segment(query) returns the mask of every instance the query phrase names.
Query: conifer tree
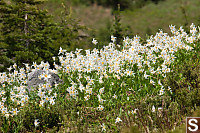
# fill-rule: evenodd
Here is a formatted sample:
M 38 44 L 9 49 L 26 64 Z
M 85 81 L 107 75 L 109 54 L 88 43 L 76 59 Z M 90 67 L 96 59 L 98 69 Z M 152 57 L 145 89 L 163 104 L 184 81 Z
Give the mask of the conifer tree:
M 53 42 L 54 43 L 50 44 L 52 49 L 54 49 L 54 55 L 56 55 L 59 49 L 61 47 L 70 51 L 71 50 L 75 50 L 75 48 L 80 46 L 84 41 L 80 41 L 79 31 L 83 31 L 85 29 L 86 31 L 86 27 L 82 26 L 79 25 L 78 21 L 75 20 L 72 16 L 72 12 L 71 7 L 68 6 L 63 3 L 62 4 L 61 13 L 60 13 L 58 22 L 52 31 L 53 35 L 52 36 Z
M 123 39 L 123 30 L 121 26 L 121 22 L 119 21 L 121 21 L 120 10 L 120 6 L 118 3 L 118 9 L 119 10 L 115 11 L 115 16 L 112 32 L 113 36 L 115 36 L 117 38 L 116 41 L 117 44 L 121 44 Z
M 22 63 L 31 63 L 34 61 L 40 62 L 42 60 L 47 60 L 53 55 L 50 51 L 49 44 L 52 41 L 50 36 L 51 34 L 51 29 L 54 25 L 49 20 L 50 16 L 47 15 L 47 12 L 39 9 L 39 5 L 43 3 L 45 1 L 41 0 L 12 0 L 10 4 L 6 3 L 2 0 L 1 1 L 0 9 L 1 17 L 1 24 L 0 31 L 2 34 L 3 38 L 2 42 L 7 45 L 7 52 L 6 54 L 9 59 L 14 59 L 15 62 L 16 60 L 17 65 L 22 65 Z
M 8 67 L 12 62 L 13 64 L 13 61 L 9 58 L 6 56 L 7 52 L 7 48 L 8 46 L 5 42 L 4 44 L 3 38 L 3 36 L 0 31 L 0 72 L 4 70 L 4 68 Z M 4 10 L 6 10 L 6 5 L 5 7 L 6 3 L 4 1 L 0 1 L 0 6 L 3 7 L 4 7 L 4 9 L 0 8 L 0 12 Z M 2 26 L 1 21 L 2 23 L 2 14 L 0 14 L 0 27 Z

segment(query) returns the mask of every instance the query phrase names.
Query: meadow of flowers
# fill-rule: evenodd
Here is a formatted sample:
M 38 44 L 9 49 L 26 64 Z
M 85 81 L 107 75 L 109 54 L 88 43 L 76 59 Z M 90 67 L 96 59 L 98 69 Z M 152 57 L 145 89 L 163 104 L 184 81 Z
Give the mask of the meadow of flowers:
M 116 44 L 116 37 L 111 36 L 111 41 L 108 46 L 105 46 L 101 49 L 86 50 L 78 49 L 73 52 L 68 52 L 60 47 L 58 57 L 53 57 L 54 63 L 54 69 L 50 69 L 49 62 L 42 62 L 39 64 L 33 63 L 32 65 L 26 64 L 24 68 L 20 68 L 15 64 L 8 68 L 9 73 L 4 72 L 0 74 L 0 124 L 2 132 L 14 132 L 41 131 L 48 132 L 52 131 L 67 132 L 117 132 L 122 131 L 124 127 L 136 126 L 141 132 L 162 131 L 166 129 L 174 129 L 175 126 L 181 124 L 182 120 L 176 117 L 179 114 L 176 103 L 171 100 L 175 93 L 169 85 L 164 84 L 168 73 L 173 73 L 173 69 L 174 63 L 179 62 L 184 56 L 182 54 L 189 56 L 192 53 L 197 52 L 198 48 L 197 42 L 200 40 L 200 29 L 193 24 L 191 24 L 189 33 L 185 32 L 182 26 L 178 29 L 174 26 L 170 24 L 171 34 L 164 33 L 162 30 L 151 36 L 146 40 L 142 42 L 139 36 L 132 38 L 125 37 L 122 45 Z M 41 84 L 36 88 L 29 89 L 27 85 L 29 73 L 38 69 L 46 71 L 37 78 L 46 80 L 46 84 Z M 50 85 L 49 80 L 52 77 L 47 73 L 50 71 L 56 73 L 65 82 L 61 84 Z M 98 41 L 93 39 L 92 43 L 98 46 Z M 59 63 L 55 62 L 59 59 Z

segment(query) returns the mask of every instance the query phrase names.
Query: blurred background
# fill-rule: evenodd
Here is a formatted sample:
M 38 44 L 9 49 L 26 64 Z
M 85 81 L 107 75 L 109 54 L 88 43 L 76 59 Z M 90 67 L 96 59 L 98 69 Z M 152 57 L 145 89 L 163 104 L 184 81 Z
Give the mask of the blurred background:
M 136 35 L 141 36 L 144 40 L 151 35 L 153 35 L 160 29 L 170 34 L 169 25 L 176 25 L 176 27 L 182 26 L 187 30 L 192 22 L 196 25 L 200 25 L 200 0 L 0 0 L 0 71 L 5 71 L 8 66 L 15 63 L 20 66 L 24 63 L 31 63 L 34 61 L 38 63 L 42 61 L 47 61 L 52 64 L 51 56 L 57 56 L 60 47 L 71 51 L 77 48 L 88 49 L 97 48 L 101 48 L 110 42 L 110 36 L 113 35 L 118 38 L 117 43 L 122 44 L 123 38 L 127 36 L 132 37 Z M 94 46 L 91 42 L 94 37 L 98 41 L 98 45 Z
M 199 24 L 200 20 L 200 0 L 49 0 L 45 5 L 44 3 L 44 8 L 48 10 L 51 15 L 55 16 L 55 22 L 61 9 L 60 5 L 62 2 L 67 4 L 71 8 L 72 14 L 75 18 L 79 20 L 79 23 L 88 27 L 95 31 L 95 36 L 102 39 L 104 35 L 110 38 L 106 34 L 112 26 L 114 22 L 114 11 L 118 9 L 118 4 L 120 4 L 121 16 L 121 26 L 128 29 L 131 35 L 135 35 L 137 34 L 142 37 L 146 37 L 146 34 L 155 34 L 159 29 L 163 29 L 165 32 L 169 32 L 169 25 L 176 25 L 177 27 L 182 26 L 188 26 L 192 23 Z

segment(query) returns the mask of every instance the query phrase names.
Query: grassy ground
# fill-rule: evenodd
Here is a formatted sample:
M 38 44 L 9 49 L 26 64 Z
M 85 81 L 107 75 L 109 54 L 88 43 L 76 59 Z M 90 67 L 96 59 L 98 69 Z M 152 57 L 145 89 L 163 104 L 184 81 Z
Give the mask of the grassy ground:
M 111 9 L 109 8 L 103 8 L 105 7 L 95 5 L 91 6 L 81 5 L 75 6 L 71 6 L 68 2 L 64 2 L 64 4 L 69 5 L 69 8 L 71 8 L 72 13 L 75 18 L 80 21 L 80 24 L 88 26 L 89 28 L 98 29 L 104 27 L 107 21 L 112 21 L 113 17 L 111 14 Z M 44 5 L 44 8 L 48 10 L 50 14 L 51 14 L 54 16 L 54 20 L 57 21 L 62 8 L 62 2 L 56 2 L 52 0 L 48 0 L 50 1 Z
M 157 5 L 153 4 L 146 5 L 146 6 L 134 12 L 130 11 L 127 11 L 123 12 L 123 19 L 122 23 L 127 24 L 125 25 L 130 25 L 133 30 L 133 32 L 138 34 L 142 36 L 144 36 L 148 29 L 150 29 L 153 34 L 160 28 L 162 27 L 163 30 L 169 32 L 169 30 L 168 26 L 171 24 L 176 25 L 177 27 L 185 25 L 186 21 L 186 20 L 182 11 L 181 6 L 183 6 L 185 10 L 187 18 L 188 24 L 195 23 L 195 24 L 199 23 L 200 13 L 199 15 L 200 9 L 200 1 L 196 0 L 190 1 L 186 0 L 182 0 L 182 2 L 179 0 L 167 0 L 163 2 L 161 2 Z
M 187 21 L 189 25 L 192 23 L 199 24 L 200 13 L 200 1 L 198 0 L 194 0 L 190 1 L 186 0 L 167 0 L 163 2 L 160 2 L 158 5 L 151 3 L 147 5 L 140 9 L 123 11 L 121 15 L 122 15 L 122 25 L 125 26 L 130 26 L 134 34 L 138 34 L 143 37 L 147 34 L 146 33 L 152 34 L 156 33 L 158 29 L 162 28 L 164 31 L 169 32 L 169 30 L 168 26 L 171 24 L 179 26 L 185 25 L 186 21 L 181 6 L 183 7 L 186 13 L 187 19 Z M 94 5 L 92 6 L 79 5 L 77 6 L 72 6 L 72 11 L 75 18 L 79 19 L 81 24 L 88 26 L 90 28 L 94 29 L 98 32 L 99 30 L 103 28 L 107 28 L 107 24 L 113 22 L 113 20 L 112 9 L 108 8 L 105 8 L 101 6 Z M 57 20 L 58 15 L 60 11 L 61 4 L 61 1 L 59 1 L 49 0 L 49 1 L 45 6 L 49 11 L 51 13 L 56 16 L 55 20 Z M 66 0 L 65 1 L 64 3 L 67 3 Z

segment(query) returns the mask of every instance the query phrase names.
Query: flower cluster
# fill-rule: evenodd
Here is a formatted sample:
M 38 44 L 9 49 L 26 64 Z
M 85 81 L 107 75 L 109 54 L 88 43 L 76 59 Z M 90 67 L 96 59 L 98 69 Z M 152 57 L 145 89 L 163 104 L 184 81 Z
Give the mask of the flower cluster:
M 108 45 L 99 50 L 95 48 L 92 50 L 85 50 L 85 55 L 81 54 L 82 49 L 78 49 L 74 52 L 60 52 L 59 61 L 61 62 L 61 66 L 54 64 L 56 66 L 64 72 L 67 73 L 73 73 L 77 71 L 79 75 L 76 82 L 71 79 L 72 86 L 67 89 L 70 95 L 75 98 L 77 97 L 79 91 L 85 93 L 85 100 L 88 100 L 93 93 L 93 86 L 96 81 L 100 84 L 104 83 L 105 78 L 106 79 L 115 77 L 119 80 L 124 77 L 133 77 L 140 76 L 149 81 L 148 83 L 154 86 L 156 85 L 160 86 L 159 95 L 163 95 L 165 91 L 164 87 L 161 82 L 158 78 L 165 77 L 167 73 L 171 71 L 170 65 L 175 59 L 175 53 L 180 49 L 192 50 L 194 48 L 186 43 L 191 43 L 199 39 L 199 35 L 196 28 L 193 23 L 191 26 L 191 34 L 187 34 L 181 26 L 178 31 L 174 26 L 170 25 L 171 32 L 173 33 L 173 36 L 169 36 L 166 32 L 165 34 L 161 29 L 155 36 L 151 36 L 144 44 L 140 42 L 140 37 L 136 36 L 131 39 L 127 37 L 123 39 L 123 46 L 121 50 L 118 50 L 115 45 L 115 37 L 111 36 L 112 42 Z M 97 76 L 95 80 L 91 76 L 87 76 L 94 72 Z M 84 77 L 88 84 L 85 87 L 82 82 Z M 103 93 L 103 89 L 100 89 L 99 92 L 98 99 L 101 99 L 100 95 Z M 93 38 L 93 43 L 97 42 Z M 62 51 L 62 48 L 59 50 Z
M 21 107 L 28 103 L 30 98 L 30 94 L 29 89 L 27 85 L 28 80 L 28 76 L 30 76 L 30 73 L 35 70 L 40 69 L 44 70 L 45 72 L 41 74 L 38 78 L 38 79 L 42 80 L 43 78 L 46 82 L 43 84 L 39 84 L 38 88 L 34 90 L 38 97 L 34 100 L 37 101 L 39 100 L 39 106 L 43 106 L 44 104 L 45 103 L 49 103 L 54 106 L 57 95 L 58 94 L 54 93 L 53 94 L 53 89 L 48 82 L 50 78 L 50 76 L 47 71 L 50 71 L 49 67 L 49 63 L 40 62 L 42 63 L 38 66 L 35 62 L 30 68 L 28 64 L 25 64 L 26 68 L 17 68 L 17 65 L 15 64 L 12 66 L 8 68 L 9 72 L 8 74 L 4 72 L 0 74 L 0 84 L 1 82 L 0 91 L 0 110 L 2 114 L 6 117 L 17 115 L 20 110 Z M 52 70 L 51 70 L 53 72 L 57 72 Z
M 182 27 L 176 30 L 175 26 L 170 25 L 172 36 L 169 35 L 161 30 L 154 36 L 151 36 L 142 44 L 138 35 L 133 38 L 124 37 L 123 46 L 120 46 L 121 49 L 117 48 L 116 43 L 116 37 L 111 36 L 111 41 L 108 46 L 105 46 L 101 49 L 85 50 L 85 54 L 81 53 L 82 49 L 78 49 L 74 52 L 68 52 L 60 47 L 58 59 L 60 63 L 59 65 L 54 62 L 55 70 L 50 69 L 50 66 L 48 62 L 39 64 L 39 65 L 34 62 L 32 66 L 25 64 L 25 68 L 18 68 L 16 64 L 8 68 L 9 73 L 4 72 L 0 74 L 0 111 L 6 118 L 17 115 L 20 111 L 20 107 L 21 107 L 28 103 L 31 96 L 27 84 L 30 73 L 36 70 L 44 70 L 45 72 L 38 76 L 38 79 L 45 80 L 45 84 L 39 84 L 38 87 L 33 89 L 37 96 L 35 101 L 41 108 L 46 104 L 54 105 L 57 97 L 56 89 L 58 89 L 58 83 L 53 88 L 49 83 L 51 76 L 49 72 L 59 73 L 60 72 L 64 73 L 69 83 L 65 89 L 72 99 L 81 100 L 88 102 L 91 98 L 98 104 L 90 104 L 95 106 L 94 108 L 100 112 L 106 109 L 111 100 L 115 101 L 119 98 L 123 99 L 122 96 L 129 101 L 130 97 L 128 93 L 129 90 L 140 93 L 144 91 L 149 92 L 155 92 L 159 95 L 164 95 L 166 91 L 171 92 L 171 87 L 164 88 L 162 81 L 165 77 L 167 73 L 171 71 L 171 65 L 177 57 L 174 55 L 178 50 L 183 49 L 187 51 L 193 50 L 196 41 L 200 40 L 200 33 L 196 26 L 193 23 L 190 27 L 190 32 L 188 35 Z M 115 123 L 118 123 L 122 121 L 119 117 L 117 117 Z M 93 39 L 92 43 L 96 45 L 98 40 Z M 103 131 L 106 131 L 104 123 L 101 126 Z M 39 124 L 38 120 L 35 120 L 35 127 Z M 136 109 L 130 113 L 136 114 L 137 109 Z M 151 111 L 155 112 L 155 107 L 153 106 Z M 122 91 L 127 95 L 120 95 Z M 105 85 L 109 81 L 109 87 Z M 58 57 L 53 57 L 54 61 Z M 114 88 L 113 86 L 118 87 L 118 89 Z M 133 84 L 129 85 L 130 81 Z

